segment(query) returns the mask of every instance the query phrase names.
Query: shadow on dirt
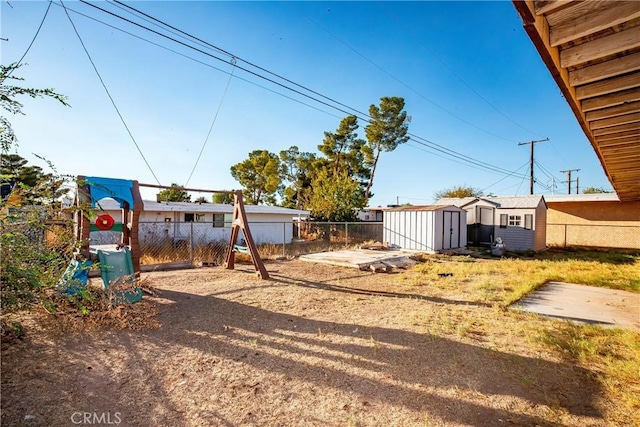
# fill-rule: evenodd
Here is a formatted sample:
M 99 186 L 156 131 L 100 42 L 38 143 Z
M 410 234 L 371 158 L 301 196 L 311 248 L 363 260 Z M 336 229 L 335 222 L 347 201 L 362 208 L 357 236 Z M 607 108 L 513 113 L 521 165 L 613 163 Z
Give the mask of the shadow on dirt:
M 603 416 L 594 404 L 600 388 L 588 370 L 575 366 L 500 352 L 435 336 L 387 328 L 321 321 L 269 311 L 256 307 L 210 296 L 201 296 L 162 289 L 161 296 L 171 301 L 159 319 L 166 327 L 162 334 L 148 333 L 149 338 L 162 339 L 204 352 L 212 352 L 258 369 L 340 390 L 348 390 L 358 394 L 366 402 L 382 402 L 432 414 L 447 422 L 474 425 L 492 425 L 504 420 L 517 425 L 559 425 L 540 418 L 503 409 L 490 408 L 460 399 L 444 397 L 429 390 L 438 389 L 469 391 L 495 397 L 514 396 L 535 405 L 546 405 L 563 408 L 571 414 L 598 418 Z M 373 385 L 368 373 L 383 374 L 384 381 L 377 380 Z M 316 365 L 299 361 L 309 357 L 326 361 Z M 216 323 L 208 314 L 214 312 L 225 324 Z M 176 313 L 190 313 L 187 318 Z

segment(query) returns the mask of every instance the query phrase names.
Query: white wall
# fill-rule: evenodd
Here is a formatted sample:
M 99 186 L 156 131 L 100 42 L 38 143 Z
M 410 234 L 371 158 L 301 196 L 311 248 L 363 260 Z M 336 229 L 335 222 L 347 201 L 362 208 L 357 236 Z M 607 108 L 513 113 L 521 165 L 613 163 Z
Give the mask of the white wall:
M 444 210 L 404 210 L 400 211 L 385 211 L 383 219 L 384 239 L 385 243 L 398 246 L 404 249 L 432 252 L 442 250 L 445 246 L 443 240 Z M 453 229 L 459 243 L 458 247 L 464 247 L 466 243 L 466 213 L 460 209 L 451 209 L 450 211 L 460 214 L 460 226 Z
M 213 213 L 205 213 L 203 222 L 184 222 L 184 212 L 153 212 L 143 211 L 140 216 L 139 231 L 139 239 L 141 244 L 156 242 L 187 240 L 192 236 L 195 245 L 217 242 L 228 242 L 231 230 L 231 223 L 225 223 L 225 227 L 213 227 Z M 252 236 L 256 244 L 277 244 L 290 243 L 293 238 L 293 226 L 292 215 L 288 214 L 246 214 Z M 117 243 L 120 239 L 121 232 L 100 231 L 90 233 L 91 244 L 106 244 Z M 121 211 L 114 211 L 110 210 L 99 212 L 111 215 L 117 223 L 121 223 Z M 170 218 L 172 222 L 165 222 L 165 218 Z M 231 221 L 231 215 L 227 215 L 228 220 Z M 241 232 L 238 241 L 243 237 Z

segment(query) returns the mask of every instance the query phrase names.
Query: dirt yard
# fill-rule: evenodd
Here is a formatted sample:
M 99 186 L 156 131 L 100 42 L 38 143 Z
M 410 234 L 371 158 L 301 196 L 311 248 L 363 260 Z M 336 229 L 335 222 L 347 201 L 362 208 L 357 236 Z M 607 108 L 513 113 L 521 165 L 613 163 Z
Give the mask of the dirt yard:
M 32 327 L 24 340 L 2 346 L 2 424 L 8 426 L 62 426 L 84 424 L 135 426 L 501 426 L 596 426 L 612 424 L 606 415 L 608 403 L 593 371 L 559 360 L 530 339 L 532 332 L 554 321 L 498 308 L 488 303 L 465 301 L 461 295 L 433 293 L 408 273 L 379 274 L 297 261 L 268 262 L 271 281 L 258 280 L 249 265 L 239 265 L 235 271 L 213 268 L 143 274 L 143 281 L 157 292 L 137 306 L 142 310 L 159 314 L 136 330 L 66 330 Z M 486 328 L 496 322 L 510 327 Z

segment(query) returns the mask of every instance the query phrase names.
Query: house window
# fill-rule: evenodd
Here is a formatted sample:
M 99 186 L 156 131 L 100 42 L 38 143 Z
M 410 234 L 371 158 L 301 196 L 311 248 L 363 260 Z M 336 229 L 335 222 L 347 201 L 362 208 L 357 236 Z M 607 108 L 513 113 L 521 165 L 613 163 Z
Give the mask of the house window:
M 205 214 L 196 214 L 195 219 L 196 222 L 205 222 Z
M 508 215 L 506 214 L 500 214 L 500 228 L 506 228 L 508 223 Z
M 213 227 L 219 228 L 224 227 L 231 227 L 232 218 L 232 214 L 214 214 L 213 217 Z
M 164 220 L 164 222 L 170 222 L 173 220 L 169 217 L 165 217 Z
M 509 215 L 508 225 L 511 226 L 521 226 L 521 221 L 522 219 L 520 215 Z
M 531 214 L 525 214 L 524 217 L 524 228 L 528 230 L 531 230 L 533 227 L 533 215 Z
M 195 216 L 195 214 L 193 213 L 185 213 L 184 216 L 184 222 L 194 222 Z

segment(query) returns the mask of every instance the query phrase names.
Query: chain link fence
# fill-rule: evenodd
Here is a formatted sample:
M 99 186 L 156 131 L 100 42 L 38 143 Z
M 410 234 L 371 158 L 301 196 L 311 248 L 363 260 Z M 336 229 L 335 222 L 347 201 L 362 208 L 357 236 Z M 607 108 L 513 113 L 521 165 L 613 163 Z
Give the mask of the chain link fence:
M 295 256 L 303 254 L 350 247 L 369 241 L 382 241 L 382 223 L 328 223 L 306 222 L 297 223 L 285 222 L 255 222 L 248 225 L 261 257 L 265 259 Z M 229 242 L 231 229 L 228 225 L 219 227 L 210 223 L 188 222 L 140 222 L 139 227 L 139 236 L 141 251 L 141 265 L 153 265 L 180 262 L 185 262 L 197 265 L 223 265 Z M 93 232 L 91 238 L 91 244 L 109 244 L 118 242 L 119 233 L 105 232 Z M 241 231 L 236 244 L 242 246 L 246 243 Z
M 547 246 L 557 246 L 561 247 L 576 246 L 609 248 L 632 249 L 640 249 L 640 227 L 631 225 L 627 226 L 623 225 L 603 225 L 581 224 L 547 224 L 546 236 Z

